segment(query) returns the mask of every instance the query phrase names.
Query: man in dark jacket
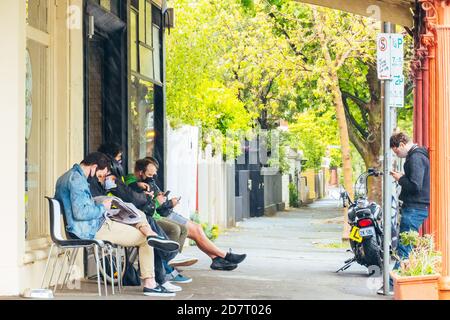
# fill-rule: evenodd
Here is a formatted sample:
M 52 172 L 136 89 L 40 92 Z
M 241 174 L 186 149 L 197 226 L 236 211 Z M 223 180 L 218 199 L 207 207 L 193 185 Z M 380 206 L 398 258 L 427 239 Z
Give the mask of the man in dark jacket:
M 99 177 L 94 177 L 89 180 L 91 192 L 96 195 L 105 195 L 110 193 L 126 202 L 132 203 L 146 214 L 147 220 L 153 231 L 166 240 L 170 240 L 164 230 L 156 222 L 151 216 L 155 210 L 155 206 L 150 193 L 146 193 L 136 192 L 124 182 L 124 170 L 122 166 L 122 158 L 123 152 L 121 146 L 113 142 L 103 143 L 99 148 L 98 151 L 104 154 L 110 159 L 111 163 L 110 173 L 107 177 L 103 177 L 103 181 L 99 181 Z M 166 280 L 166 273 L 163 261 L 170 261 L 174 259 L 178 252 L 165 252 L 161 250 L 155 250 L 154 260 L 156 282 L 166 289 L 173 292 L 181 291 L 182 288 L 172 284 Z M 109 178 L 114 178 L 111 187 L 107 187 L 107 183 Z
M 168 200 L 161 190 L 156 184 L 155 179 L 159 165 L 155 158 L 147 157 L 146 158 L 138 161 L 135 175 L 146 190 L 153 191 L 156 196 L 159 192 L 159 196 L 163 199 L 157 201 L 159 214 L 175 222 L 186 226 L 188 233 L 187 237 L 196 242 L 198 248 L 212 259 L 211 269 L 216 270 L 225 270 L 230 271 L 236 269 L 238 264 L 244 261 L 246 254 L 237 254 L 230 251 L 226 253 L 217 247 L 206 235 L 201 225 L 187 219 L 173 210 L 177 206 L 179 199 L 175 198 Z
M 401 192 L 399 198 L 402 202 L 401 209 L 400 233 L 411 231 L 418 231 L 424 221 L 428 216 L 430 185 L 430 166 L 428 153 L 426 149 L 414 144 L 406 134 L 401 132 L 393 135 L 390 139 L 390 146 L 395 154 L 400 158 L 406 158 L 404 165 L 404 174 L 399 172 L 393 171 L 390 172 L 392 176 L 398 183 L 401 187 Z M 399 243 L 397 249 L 400 260 L 407 259 L 412 248 L 409 246 L 405 246 Z M 393 270 L 400 268 L 400 261 L 397 261 Z

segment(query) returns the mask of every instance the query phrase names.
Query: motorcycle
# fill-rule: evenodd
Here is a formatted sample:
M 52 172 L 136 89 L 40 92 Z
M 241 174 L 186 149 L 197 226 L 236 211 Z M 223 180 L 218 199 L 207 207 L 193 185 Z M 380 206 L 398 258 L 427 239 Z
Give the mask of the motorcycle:
M 375 169 L 371 168 L 368 171 L 361 174 L 356 181 L 354 191 L 357 192 L 356 183 L 363 182 L 365 192 L 358 195 L 356 200 L 352 201 L 347 191 L 340 192 L 344 207 L 348 207 L 347 213 L 348 217 L 348 222 L 351 228 L 349 239 L 351 248 L 351 252 L 355 255 L 346 261 L 342 267 L 336 271 L 336 273 L 346 270 L 355 262 L 361 265 L 368 267 L 370 273 L 376 272 L 374 267 L 378 267 L 380 271 L 383 266 L 383 216 L 381 206 L 375 202 L 369 202 L 367 195 L 367 181 L 369 176 L 378 177 L 384 174 Z M 398 230 L 397 225 L 397 212 L 396 208 L 393 212 L 391 223 L 392 227 L 392 234 L 391 251 L 396 247 Z

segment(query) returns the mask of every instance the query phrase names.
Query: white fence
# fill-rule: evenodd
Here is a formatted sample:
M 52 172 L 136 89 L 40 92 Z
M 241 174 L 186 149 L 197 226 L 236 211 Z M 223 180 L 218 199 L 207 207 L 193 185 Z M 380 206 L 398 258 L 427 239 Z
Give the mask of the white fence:
M 227 174 L 226 165 L 222 159 L 222 155 L 218 154 L 212 157 L 212 150 L 209 144 L 204 151 L 199 151 L 198 164 L 198 209 L 201 220 L 224 227 L 227 227 L 227 209 L 228 205 L 227 200 Z
M 167 140 L 167 190 L 172 191 L 169 197 L 176 196 L 181 196 L 182 200 L 176 210 L 179 213 L 188 218 L 196 211 L 198 202 L 198 210 L 201 222 L 207 222 L 213 224 L 217 224 L 222 228 L 229 226 L 234 223 L 234 166 L 225 164 L 220 154 L 212 156 L 211 146 L 207 146 L 203 152 L 199 146 L 199 131 L 197 127 L 188 126 L 184 126 L 175 130 L 169 128 Z
M 199 131 L 197 127 L 188 126 L 184 126 L 176 130 L 168 128 L 167 145 L 167 190 L 172 191 L 168 198 L 181 196 L 182 198 L 179 204 L 175 210 L 187 218 L 196 210 L 197 173 Z

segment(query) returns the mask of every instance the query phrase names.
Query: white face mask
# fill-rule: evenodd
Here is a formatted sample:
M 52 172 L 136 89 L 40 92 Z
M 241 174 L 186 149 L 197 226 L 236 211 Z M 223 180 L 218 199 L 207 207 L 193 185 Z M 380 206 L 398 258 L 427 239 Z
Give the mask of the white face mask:
M 109 177 L 107 177 L 105 181 L 105 189 L 108 190 L 116 188 L 117 186 L 114 180 Z

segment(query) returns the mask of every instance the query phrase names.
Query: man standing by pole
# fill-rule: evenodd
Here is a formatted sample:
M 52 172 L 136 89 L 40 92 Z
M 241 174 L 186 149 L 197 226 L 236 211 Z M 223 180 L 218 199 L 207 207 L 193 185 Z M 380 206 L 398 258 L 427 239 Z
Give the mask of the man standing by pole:
M 390 139 L 390 146 L 395 154 L 400 158 L 406 158 L 404 165 L 404 174 L 396 171 L 390 171 L 391 176 L 397 181 L 402 188 L 399 198 L 402 202 L 401 209 L 400 233 L 411 231 L 418 231 L 424 221 L 428 216 L 430 185 L 430 166 L 428 153 L 426 149 L 414 144 L 406 134 L 401 132 L 393 135 Z M 407 259 L 411 250 L 411 246 L 405 246 L 399 243 L 398 248 L 398 253 L 400 260 Z M 400 261 L 397 261 L 394 267 L 394 271 L 400 267 Z M 390 293 L 393 289 L 392 280 L 390 280 Z

